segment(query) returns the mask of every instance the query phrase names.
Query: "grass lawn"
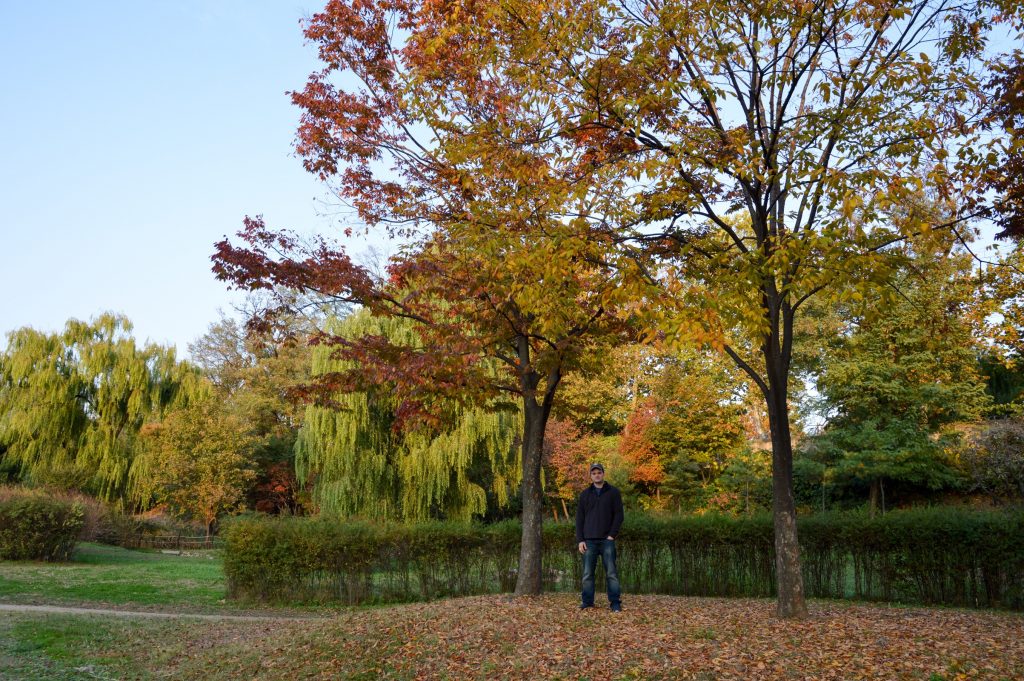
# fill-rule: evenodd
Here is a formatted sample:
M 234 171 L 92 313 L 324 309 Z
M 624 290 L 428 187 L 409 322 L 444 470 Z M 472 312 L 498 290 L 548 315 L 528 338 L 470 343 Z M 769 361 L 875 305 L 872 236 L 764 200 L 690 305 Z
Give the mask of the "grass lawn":
M 142 668 L 136 646 L 147 646 L 146 663 L 156 668 L 161 664 L 164 641 L 172 641 L 187 632 L 182 631 L 184 622 L 159 620 L 142 622 L 135 620 L 93 617 L 5 614 L 0 614 L 0 679 L 9 680 L 45 679 L 49 680 L 80 679 L 115 679 L 152 678 L 155 674 Z
M 221 560 L 217 551 L 193 552 L 189 555 L 170 555 L 152 551 L 129 550 L 105 545 L 85 543 L 79 545 L 70 563 L 52 563 L 0 561 L 0 603 L 43 603 L 69 605 L 131 606 L 137 608 L 173 606 L 200 610 L 221 609 L 226 589 Z

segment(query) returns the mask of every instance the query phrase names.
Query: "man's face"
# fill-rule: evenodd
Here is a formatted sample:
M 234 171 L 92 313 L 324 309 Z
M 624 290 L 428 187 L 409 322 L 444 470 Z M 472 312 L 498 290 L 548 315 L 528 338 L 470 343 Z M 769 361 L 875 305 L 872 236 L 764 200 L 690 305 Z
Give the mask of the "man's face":
M 599 484 L 603 482 L 604 478 L 604 472 L 600 469 L 595 468 L 590 471 L 591 478 L 593 483 Z

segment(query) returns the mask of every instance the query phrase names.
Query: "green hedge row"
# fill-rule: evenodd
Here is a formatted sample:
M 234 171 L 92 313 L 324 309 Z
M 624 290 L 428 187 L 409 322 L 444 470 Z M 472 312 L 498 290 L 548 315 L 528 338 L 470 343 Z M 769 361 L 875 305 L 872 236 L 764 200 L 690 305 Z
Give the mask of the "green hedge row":
M 33 492 L 8 493 L 0 495 L 0 559 L 17 560 L 65 561 L 70 559 L 84 522 L 84 513 L 80 504 L 52 498 L 41 493 Z
M 231 597 L 269 601 L 390 602 L 510 591 L 515 583 L 520 527 L 513 521 L 489 526 L 440 523 L 394 526 L 295 518 L 275 519 L 250 516 L 236 519 L 225 528 L 225 568 Z M 979 511 L 956 508 L 935 508 L 892 512 L 875 518 L 858 513 L 816 515 L 799 520 L 806 594 L 813 597 L 876 599 L 901 602 L 1024 609 L 1024 512 Z M 624 592 L 711 596 L 774 596 L 773 524 L 769 515 L 735 519 L 723 516 L 655 517 L 629 514 L 618 542 L 619 573 Z M 551 523 L 544 527 L 544 579 L 546 590 L 577 591 L 582 570 L 572 525 Z

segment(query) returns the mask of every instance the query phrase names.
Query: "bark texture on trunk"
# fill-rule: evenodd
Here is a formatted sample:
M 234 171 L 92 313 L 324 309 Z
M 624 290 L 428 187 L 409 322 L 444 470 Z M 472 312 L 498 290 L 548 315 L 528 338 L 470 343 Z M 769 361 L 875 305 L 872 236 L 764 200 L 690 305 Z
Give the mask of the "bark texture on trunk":
M 884 479 L 880 478 L 876 478 L 871 481 L 869 489 L 869 515 L 873 518 L 880 509 L 882 514 L 886 513 L 885 502 Z
M 560 365 L 556 364 L 543 376 L 530 366 L 531 353 L 528 340 L 521 336 L 516 343 L 518 356 L 523 369 L 519 378 L 524 410 L 524 421 L 522 445 L 522 530 L 520 556 L 514 595 L 518 597 L 539 595 L 542 590 L 542 569 L 543 539 L 542 532 L 543 492 L 541 480 L 541 471 L 544 437 L 556 390 L 561 378 Z M 543 393 L 538 393 L 543 377 L 544 381 Z
M 539 595 L 542 589 L 542 511 L 543 499 L 540 473 L 544 430 L 546 425 L 542 408 L 533 400 L 527 400 L 524 412 L 524 434 L 522 446 L 522 532 L 519 564 L 514 594 L 518 596 Z
M 777 587 L 777 615 L 783 618 L 802 618 L 808 616 L 803 586 L 796 520 L 795 504 L 792 492 L 792 446 L 787 413 L 784 417 L 772 419 L 773 451 L 773 514 L 775 538 L 775 560 Z
M 761 348 L 765 371 L 764 377 L 727 345 L 726 352 L 753 380 L 760 389 L 766 401 L 772 447 L 773 513 L 778 616 L 784 618 L 804 618 L 807 614 L 803 585 L 793 489 L 793 465 L 792 442 L 788 410 L 788 383 L 792 333 L 792 310 L 777 303 L 779 297 L 765 293 L 765 304 L 768 311 L 773 311 L 770 318 L 774 329 Z M 780 315 L 783 321 L 780 328 Z
M 804 594 L 793 491 L 793 451 L 788 406 L 788 390 L 793 341 L 793 326 L 795 311 L 785 291 L 785 281 L 780 285 L 772 275 L 764 279 L 761 291 L 763 307 L 769 327 L 760 349 L 764 363 L 764 378 L 755 378 L 766 400 L 772 444 L 773 514 L 777 595 L 777 615 L 781 618 L 803 618 L 807 616 L 807 608 Z M 771 244 L 779 237 L 782 221 L 763 222 L 759 231 L 766 258 L 772 254 Z

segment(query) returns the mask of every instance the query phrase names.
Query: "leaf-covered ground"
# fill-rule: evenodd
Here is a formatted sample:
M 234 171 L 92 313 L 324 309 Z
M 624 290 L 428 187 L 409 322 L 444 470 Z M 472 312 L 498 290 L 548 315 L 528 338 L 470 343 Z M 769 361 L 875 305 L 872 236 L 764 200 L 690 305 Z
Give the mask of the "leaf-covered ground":
M 577 611 L 573 597 L 558 595 L 512 602 L 500 597 L 483 597 L 363 613 L 322 628 L 348 655 L 363 656 L 365 648 L 389 650 L 378 658 L 395 677 L 620 678 L 689 678 L 728 679 L 771 678 L 822 679 L 955 677 L 960 674 L 994 678 L 1024 678 L 1024 620 L 1020 616 L 947 610 L 908 609 L 826 603 L 812 603 L 810 619 L 801 622 L 781 621 L 773 616 L 774 603 L 760 600 L 720 600 L 649 596 L 630 598 L 622 614 L 603 609 Z M 335 649 L 312 637 L 298 643 L 300 655 L 333 656 Z
M 629 596 L 622 614 L 599 608 L 579 612 L 571 595 L 553 595 L 513 602 L 497 595 L 373 609 L 346 610 L 331 619 L 300 622 L 160 622 L 99 620 L 86 627 L 80 618 L 27 619 L 0 628 L 3 636 L 31 635 L 62 642 L 61 655 L 77 668 L 87 668 L 101 674 L 104 662 L 122 655 L 118 668 L 106 668 L 111 678 L 291 679 L 295 678 L 494 679 L 953 679 L 957 678 L 1024 679 L 1024 618 L 1020 614 L 812 602 L 810 619 L 798 622 L 776 620 L 771 600 L 706 599 L 653 596 Z

